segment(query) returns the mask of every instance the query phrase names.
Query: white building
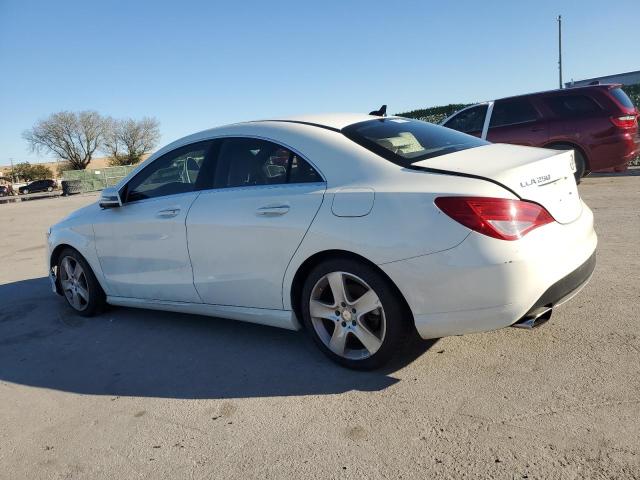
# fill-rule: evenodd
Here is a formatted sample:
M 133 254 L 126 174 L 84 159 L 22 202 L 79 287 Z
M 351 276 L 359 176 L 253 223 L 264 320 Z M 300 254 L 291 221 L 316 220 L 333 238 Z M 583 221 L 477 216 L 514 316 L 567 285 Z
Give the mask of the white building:
M 593 82 L 598 82 L 599 84 L 612 83 L 617 83 L 625 85 L 640 84 L 640 70 L 636 71 L 598 77 L 574 81 L 573 79 L 569 82 L 565 83 L 565 87 L 579 86 L 583 86 L 596 83 Z

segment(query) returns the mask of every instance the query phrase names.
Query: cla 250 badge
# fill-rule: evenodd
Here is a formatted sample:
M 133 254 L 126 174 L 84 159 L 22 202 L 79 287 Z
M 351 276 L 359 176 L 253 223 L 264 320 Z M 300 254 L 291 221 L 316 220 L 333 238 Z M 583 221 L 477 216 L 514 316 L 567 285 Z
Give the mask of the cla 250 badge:
M 536 185 L 543 184 L 550 181 L 551 177 L 550 173 L 545 175 L 531 178 L 531 179 L 521 181 L 520 186 L 524 188 L 532 185 Z

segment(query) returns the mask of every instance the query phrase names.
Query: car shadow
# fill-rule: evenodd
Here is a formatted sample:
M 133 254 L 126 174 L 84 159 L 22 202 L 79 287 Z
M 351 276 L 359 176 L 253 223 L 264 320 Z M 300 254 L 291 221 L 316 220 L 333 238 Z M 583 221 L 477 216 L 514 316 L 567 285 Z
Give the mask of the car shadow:
M 207 399 L 334 394 L 349 391 L 380 391 L 398 382 L 391 374 L 410 363 L 432 346 L 436 341 L 415 341 L 385 370 L 370 372 L 355 372 L 336 366 L 326 358 L 303 333 L 209 317 L 134 309 L 112 308 L 95 318 L 85 318 L 75 315 L 61 297 L 51 293 L 47 277 L 0 285 L 0 381 L 84 394 L 194 399 Z
M 631 167 L 626 170 L 621 172 L 612 172 L 590 173 L 587 178 L 596 178 L 617 177 L 640 176 L 640 168 L 635 168 Z

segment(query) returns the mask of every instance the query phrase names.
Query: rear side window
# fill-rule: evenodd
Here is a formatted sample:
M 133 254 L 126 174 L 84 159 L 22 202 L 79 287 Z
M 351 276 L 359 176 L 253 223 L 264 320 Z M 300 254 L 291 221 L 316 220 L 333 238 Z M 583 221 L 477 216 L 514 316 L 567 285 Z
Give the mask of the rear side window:
M 249 138 L 227 138 L 223 142 L 218 159 L 218 171 L 216 175 L 216 187 L 235 187 L 269 185 L 292 183 L 302 183 L 323 182 L 322 178 L 314 168 L 297 154 L 282 146 L 265 140 Z
M 319 174 L 310 164 L 297 155 L 293 154 L 292 155 L 289 167 L 289 183 L 308 183 L 323 182 L 322 178 Z
M 490 127 L 496 127 L 516 124 L 534 121 L 538 118 L 536 111 L 530 101 L 526 99 L 516 99 L 512 100 L 503 100 L 495 102 L 490 122 Z
M 610 90 L 610 93 L 615 99 L 619 104 L 626 108 L 632 109 L 634 108 L 634 104 L 624 91 L 620 88 L 615 88 Z
M 554 113 L 560 117 L 575 117 L 598 113 L 602 110 L 597 103 L 589 97 L 584 95 L 566 95 L 562 96 L 558 96 L 547 99 L 547 102 Z
M 342 133 L 350 139 L 371 151 L 399 165 L 407 166 L 422 160 L 488 144 L 486 141 L 451 129 L 421 121 L 401 118 L 383 118 L 361 122 L 351 125 L 343 129 Z
M 480 105 L 478 106 L 469 108 L 460 112 L 454 116 L 443 125 L 446 127 L 466 133 L 477 132 L 481 132 L 483 128 L 487 110 L 487 105 Z

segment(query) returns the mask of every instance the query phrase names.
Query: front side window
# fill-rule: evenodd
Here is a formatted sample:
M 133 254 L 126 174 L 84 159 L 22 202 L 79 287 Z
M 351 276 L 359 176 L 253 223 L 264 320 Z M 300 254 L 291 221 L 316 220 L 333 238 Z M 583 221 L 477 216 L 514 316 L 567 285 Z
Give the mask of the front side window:
M 299 183 L 322 182 L 322 178 L 314 168 L 297 154 L 277 144 L 265 140 L 249 138 L 228 138 L 223 141 L 218 158 L 218 171 L 216 175 L 216 186 L 223 188 L 230 187 L 273 185 L 291 183 Z
M 492 113 L 489 128 L 516 124 L 534 121 L 538 118 L 536 111 L 528 99 L 514 99 L 512 100 L 503 100 L 495 102 Z
M 563 95 L 549 98 L 547 101 L 552 111 L 558 116 L 562 118 L 567 117 L 577 117 L 597 113 L 601 111 L 599 105 L 589 97 L 585 95 L 573 94 L 575 95 Z
M 483 128 L 487 110 L 487 105 L 480 105 L 466 109 L 460 112 L 446 122 L 444 126 L 464 133 L 481 132 Z
M 486 141 L 451 129 L 417 120 L 391 117 L 365 121 L 351 125 L 343 129 L 342 133 L 350 139 L 373 152 L 399 165 L 407 166 L 422 160 L 488 144 Z
M 129 202 L 175 194 L 191 192 L 195 190 L 211 142 L 202 142 L 180 148 L 164 155 L 154 161 L 135 176 L 127 185 L 126 202 Z

